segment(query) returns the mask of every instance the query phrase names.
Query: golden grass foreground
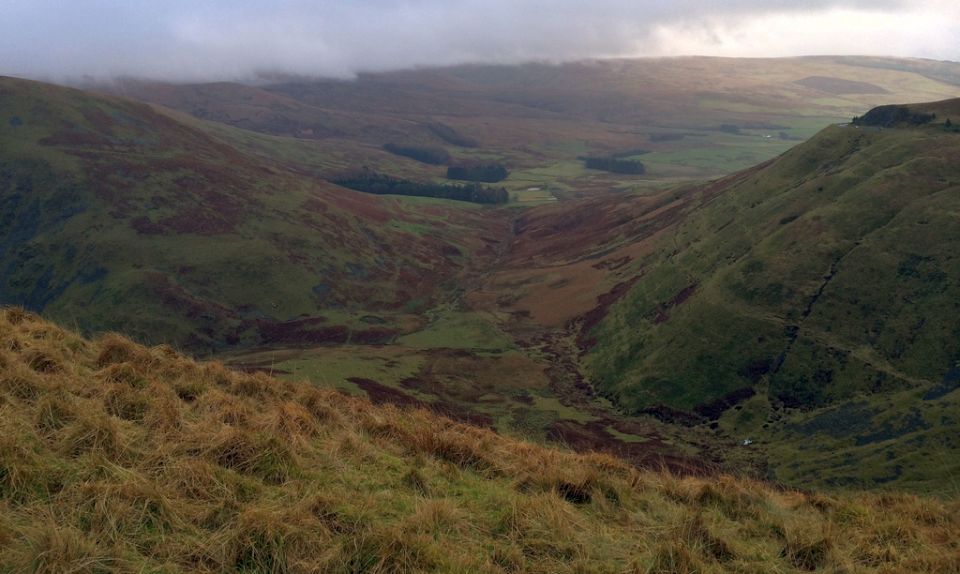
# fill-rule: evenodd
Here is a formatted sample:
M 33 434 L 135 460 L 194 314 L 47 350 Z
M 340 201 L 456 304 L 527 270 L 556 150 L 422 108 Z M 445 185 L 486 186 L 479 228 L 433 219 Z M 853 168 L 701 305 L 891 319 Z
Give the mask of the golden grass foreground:
M 778 490 L 763 484 L 730 477 L 686 478 L 637 470 L 607 455 L 578 455 L 513 440 L 418 411 L 381 407 L 328 390 L 230 371 L 218 363 L 197 363 L 166 347 L 144 348 L 113 334 L 91 342 L 18 309 L 0 309 L 0 572 L 103 573 L 245 572 L 250 573 L 375 572 L 710 573 L 719 572 L 960 572 L 960 504 L 899 494 L 827 495 Z

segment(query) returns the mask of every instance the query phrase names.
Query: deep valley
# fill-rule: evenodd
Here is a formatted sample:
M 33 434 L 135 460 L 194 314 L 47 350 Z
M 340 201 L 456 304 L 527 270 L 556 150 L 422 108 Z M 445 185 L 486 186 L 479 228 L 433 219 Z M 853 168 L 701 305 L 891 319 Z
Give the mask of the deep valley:
M 416 506 L 436 492 L 470 499 L 471 524 L 504 496 L 553 496 L 588 518 L 553 517 L 535 528 L 555 528 L 566 520 L 630 522 L 623 507 L 686 517 L 679 522 L 695 551 L 658 548 L 643 555 L 670 572 L 733 560 L 745 568 L 781 561 L 790 572 L 853 563 L 946 571 L 957 565 L 955 543 L 924 564 L 921 546 L 958 528 L 949 510 L 916 508 L 957 498 L 960 456 L 960 65 L 922 60 L 820 58 L 603 60 L 561 65 L 461 66 L 364 75 L 350 81 L 281 77 L 262 84 L 178 84 L 126 79 L 70 87 L 0 77 L 0 305 L 0 426 L 29 446 L 0 442 L 0 548 L 12 521 L 21 523 L 53 497 L 83 498 L 61 485 L 102 472 L 101 488 L 132 467 L 139 489 L 187 489 L 168 508 L 140 491 L 116 495 L 149 500 L 139 550 L 152 573 L 168 563 L 201 571 L 307 571 L 269 560 L 302 555 L 344 571 L 481 571 L 471 557 L 496 544 L 498 571 L 560 571 L 591 552 L 537 545 L 527 532 L 505 547 L 496 533 L 530 517 L 526 510 L 471 533 L 458 509 Z M 720 505 L 725 520 L 750 506 L 751 525 L 788 513 L 816 513 L 818 525 L 882 514 L 888 502 L 921 522 L 896 556 L 862 558 L 839 542 L 831 553 L 789 528 L 749 537 L 752 550 L 724 546 L 703 523 L 702 509 Z M 383 516 L 405 515 L 414 505 L 469 539 L 470 553 L 441 559 L 436 533 L 412 540 L 414 525 L 385 532 L 329 497 L 308 504 L 297 489 L 320 479 L 336 482 L 337 496 L 349 497 L 350 480 L 394 493 L 367 503 Z M 181 555 L 155 532 L 226 535 L 212 501 L 205 516 L 183 517 L 194 488 L 223 489 L 231 505 L 295 499 L 306 514 L 249 515 L 251 528 L 230 524 L 233 555 Z M 281 548 L 286 520 L 310 522 L 311 544 L 337 540 L 328 556 Z M 185 469 L 206 487 L 167 483 L 168 464 Z M 627 564 L 618 541 L 598 534 L 594 543 L 617 555 L 604 568 Z M 277 545 L 263 558 L 245 535 Z M 86 517 L 63 517 L 79 541 Z M 419 549 L 395 565 L 395 547 Z M 868 491 L 866 502 L 835 502 Z M 638 502 L 635 485 L 653 498 Z

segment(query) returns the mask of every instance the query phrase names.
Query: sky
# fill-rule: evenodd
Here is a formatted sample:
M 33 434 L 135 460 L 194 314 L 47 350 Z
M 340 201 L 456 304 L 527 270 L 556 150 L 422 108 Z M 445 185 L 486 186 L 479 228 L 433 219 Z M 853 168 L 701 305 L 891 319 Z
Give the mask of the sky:
M 329 77 L 351 77 L 357 73 L 464 63 L 560 62 L 592 58 L 697 55 L 770 57 L 835 54 L 904 56 L 960 61 L 960 0 L 658 0 L 0 0 L 0 74 L 54 80 L 103 79 L 120 76 L 180 81 L 247 80 L 274 73 Z

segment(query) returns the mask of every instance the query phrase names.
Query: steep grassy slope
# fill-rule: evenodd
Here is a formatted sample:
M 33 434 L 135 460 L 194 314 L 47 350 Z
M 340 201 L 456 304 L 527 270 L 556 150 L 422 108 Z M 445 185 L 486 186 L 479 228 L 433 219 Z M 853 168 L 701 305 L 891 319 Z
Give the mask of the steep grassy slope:
M 790 443 L 793 455 L 777 454 L 783 475 L 795 480 L 805 476 L 838 484 L 924 481 L 948 488 L 957 473 L 957 423 L 960 347 L 960 167 L 960 135 L 944 126 L 944 113 L 956 108 L 956 101 L 923 107 L 942 111 L 937 120 L 920 128 L 885 129 L 834 126 L 768 165 L 708 188 L 696 190 L 689 212 L 651 246 L 647 255 L 629 264 L 641 277 L 590 334 L 594 342 L 586 360 L 596 383 L 626 408 L 637 412 L 660 406 L 698 413 L 712 419 L 739 402 L 749 399 L 742 414 L 731 411 L 725 425 L 742 437 L 765 436 L 774 451 Z M 819 456 L 829 458 L 830 476 Z
M 419 321 L 408 314 L 431 306 L 440 287 L 473 260 L 493 256 L 499 227 L 493 225 L 484 240 L 467 230 L 482 226 L 485 210 L 426 202 L 373 197 L 335 188 L 281 162 L 240 151 L 196 126 L 183 123 L 146 105 L 38 83 L 0 78 L 0 301 L 24 305 L 85 329 L 121 329 L 144 341 L 171 342 L 202 351 L 229 344 L 270 342 L 385 341 Z M 363 310 L 378 315 L 375 325 L 357 321 Z
M 922 130 L 872 130 L 836 126 L 717 194 L 706 197 L 662 241 L 662 248 L 640 264 L 647 273 L 598 330 L 597 352 L 619 359 L 597 361 L 602 380 L 626 386 L 637 386 L 617 365 L 656 377 L 665 372 L 683 373 L 684 385 L 648 385 L 648 397 L 635 396 L 638 403 L 660 402 L 680 408 L 692 408 L 750 383 L 750 377 L 777 369 L 773 394 L 787 404 L 819 405 L 868 388 L 873 380 L 853 363 L 829 385 L 801 385 L 790 363 L 807 346 L 833 346 L 835 351 L 872 348 L 889 367 L 891 379 L 903 381 L 912 377 L 939 382 L 956 361 L 954 307 L 959 271 L 954 256 L 960 231 L 955 214 L 959 200 L 960 168 L 953 159 L 960 150 L 960 137 L 935 126 Z M 679 333 L 696 333 L 695 324 L 717 324 L 723 345 L 714 337 L 683 337 Z M 668 342 L 677 353 L 659 349 L 660 341 Z
M 854 573 L 956 572 L 960 565 L 960 510 L 955 503 L 898 494 L 838 496 L 783 490 L 727 476 L 688 478 L 638 471 L 606 455 L 573 455 L 507 439 L 490 432 L 456 424 L 426 412 L 385 408 L 314 387 L 232 372 L 215 363 L 196 363 L 175 354 L 169 347 L 143 348 L 117 335 L 88 341 L 18 309 L 0 310 L 0 570 L 14 572 L 544 572 L 619 572 L 680 573 L 840 571 Z

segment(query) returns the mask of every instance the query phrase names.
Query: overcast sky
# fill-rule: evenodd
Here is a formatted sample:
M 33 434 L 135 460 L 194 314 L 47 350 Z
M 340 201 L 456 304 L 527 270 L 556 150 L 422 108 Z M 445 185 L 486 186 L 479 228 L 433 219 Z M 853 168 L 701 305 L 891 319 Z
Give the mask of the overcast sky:
M 339 0 L 3 0 L 0 9 L 0 74 L 60 80 L 121 75 L 176 80 L 251 79 L 263 71 L 346 78 L 359 71 L 378 71 L 418 66 L 476 62 L 563 61 L 596 57 L 685 55 L 776 56 L 819 54 L 871 54 L 960 60 L 960 0 L 792 0 Z

